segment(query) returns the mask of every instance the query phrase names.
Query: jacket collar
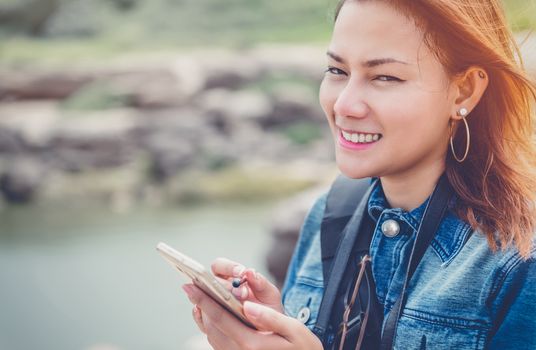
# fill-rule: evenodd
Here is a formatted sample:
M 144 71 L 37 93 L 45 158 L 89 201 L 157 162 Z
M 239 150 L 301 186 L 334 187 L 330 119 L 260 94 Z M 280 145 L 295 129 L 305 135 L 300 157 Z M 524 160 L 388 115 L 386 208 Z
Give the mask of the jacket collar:
M 472 231 L 470 225 L 458 218 L 455 212 L 457 198 L 454 194 L 448 205 L 447 211 L 440 224 L 440 226 L 431 244 L 432 248 L 444 265 L 448 264 L 459 253 Z M 424 214 L 425 209 L 430 197 L 429 197 L 420 205 L 416 208 L 410 211 L 406 211 L 400 208 L 391 208 L 387 201 L 381 185 L 381 181 L 378 180 L 370 195 L 367 208 L 369 215 L 377 223 L 382 214 L 386 211 L 394 215 L 410 227 L 409 234 L 414 235 L 417 231 Z

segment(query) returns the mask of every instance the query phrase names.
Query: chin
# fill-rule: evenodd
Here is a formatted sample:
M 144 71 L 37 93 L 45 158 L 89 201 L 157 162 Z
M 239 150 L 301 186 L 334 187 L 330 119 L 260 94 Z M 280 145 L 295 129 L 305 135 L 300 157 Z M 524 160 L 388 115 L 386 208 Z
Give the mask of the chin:
M 341 160 L 337 159 L 337 166 L 341 173 L 350 178 L 355 179 L 359 179 L 363 178 L 374 177 L 375 175 L 371 173 L 372 172 L 360 166 L 355 162 L 348 161 L 348 159 Z

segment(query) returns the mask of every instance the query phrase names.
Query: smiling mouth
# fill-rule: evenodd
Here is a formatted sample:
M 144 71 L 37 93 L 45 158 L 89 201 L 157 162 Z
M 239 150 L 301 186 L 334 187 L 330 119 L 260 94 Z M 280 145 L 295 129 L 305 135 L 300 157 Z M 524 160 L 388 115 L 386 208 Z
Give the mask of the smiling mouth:
M 362 133 L 356 132 L 349 132 L 341 129 L 341 134 L 344 139 L 349 142 L 351 142 L 357 144 L 363 144 L 372 143 L 377 141 L 382 138 L 381 134 Z

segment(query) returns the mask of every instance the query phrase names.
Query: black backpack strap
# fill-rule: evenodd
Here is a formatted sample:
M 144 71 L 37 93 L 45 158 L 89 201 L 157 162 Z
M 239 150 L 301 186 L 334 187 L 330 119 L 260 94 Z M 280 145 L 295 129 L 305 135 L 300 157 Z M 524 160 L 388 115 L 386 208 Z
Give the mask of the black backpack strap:
M 321 244 L 325 290 L 321 304 L 317 321 L 313 331 L 324 343 L 326 330 L 329 324 L 334 303 L 341 282 L 361 224 L 363 217 L 367 213 L 366 209 L 370 193 L 373 187 L 368 179 L 354 180 L 341 175 L 336 180 L 328 194 L 325 212 L 321 230 Z
M 323 267 L 324 287 L 326 287 L 330 274 L 332 263 L 341 239 L 344 228 L 354 214 L 359 203 L 371 185 L 371 178 L 361 179 L 352 179 L 340 174 L 330 188 L 326 201 L 326 205 L 323 218 L 321 225 L 321 250 Z
M 412 276 L 430 244 L 433 239 L 448 205 L 449 200 L 454 193 L 445 173 L 440 178 L 436 187 L 426 207 L 421 223 L 417 232 L 414 244 L 411 253 L 406 273 L 406 277 L 400 295 L 386 318 L 381 343 L 381 350 L 390 350 L 393 348 L 398 322 L 406 297 L 406 289 Z

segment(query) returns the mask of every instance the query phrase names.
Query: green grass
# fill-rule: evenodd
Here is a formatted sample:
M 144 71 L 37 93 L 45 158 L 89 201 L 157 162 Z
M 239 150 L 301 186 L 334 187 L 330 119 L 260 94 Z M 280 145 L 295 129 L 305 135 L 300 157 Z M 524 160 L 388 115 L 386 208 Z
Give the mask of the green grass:
M 279 167 L 266 166 L 258 169 L 247 169 L 240 167 L 229 167 L 210 173 L 192 170 L 184 173 L 171 180 L 167 185 L 166 190 L 171 200 L 184 204 L 209 201 L 223 202 L 234 201 L 257 201 L 261 199 L 275 199 L 288 197 L 291 193 L 297 193 L 318 184 L 317 179 L 300 177 L 291 174 Z
M 331 23 L 331 15 L 335 0 L 294 0 L 290 1 L 246 0 L 162 0 L 138 1 L 136 7 L 129 11 L 121 12 L 111 6 L 106 10 L 105 0 L 101 0 L 102 3 L 94 13 L 80 13 L 80 21 L 86 24 L 93 35 L 73 37 L 64 36 L 54 37 L 34 38 L 10 32 L 0 24 L 0 63 L 7 63 L 11 65 L 24 65 L 36 63 L 61 63 L 91 59 L 104 60 L 111 56 L 123 53 L 181 49 L 204 46 L 248 47 L 261 42 L 324 42 L 329 38 Z M 73 33 L 78 24 L 73 23 Z
M 93 11 L 75 14 L 81 23 L 85 23 L 91 34 L 83 36 L 68 36 L 35 38 L 9 32 L 0 24 L 0 64 L 12 66 L 23 66 L 35 64 L 60 64 L 90 60 L 104 61 L 111 57 L 125 53 L 164 51 L 203 46 L 248 47 L 264 42 L 303 43 L 327 43 L 331 31 L 333 12 L 337 0 L 194 0 L 166 0 L 136 1 L 136 6 L 127 11 L 122 11 L 112 5 L 110 0 L 96 0 L 97 5 Z M 518 31 L 536 28 L 536 0 L 504 0 L 504 5 L 513 28 Z M 0 6 L 18 2 L 15 0 L 0 0 Z M 75 0 L 60 0 L 64 3 Z M 75 20 L 72 26 L 79 25 Z M 67 28 L 70 22 L 65 20 Z
M 61 108 L 68 110 L 101 110 L 124 107 L 129 104 L 129 97 L 123 94 L 107 84 L 103 82 L 97 82 L 95 83 L 91 83 L 81 88 L 61 103 Z
M 321 126 L 316 123 L 303 121 L 301 122 L 296 122 L 283 128 L 280 132 L 286 136 L 290 140 L 294 143 L 300 145 L 305 145 L 315 140 L 318 140 L 322 135 L 322 130 Z

